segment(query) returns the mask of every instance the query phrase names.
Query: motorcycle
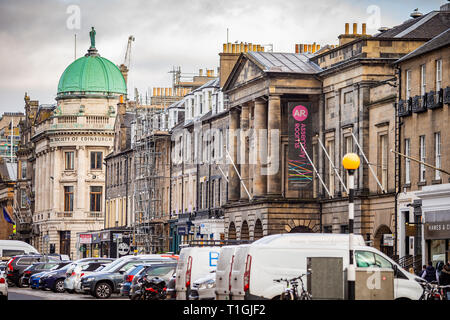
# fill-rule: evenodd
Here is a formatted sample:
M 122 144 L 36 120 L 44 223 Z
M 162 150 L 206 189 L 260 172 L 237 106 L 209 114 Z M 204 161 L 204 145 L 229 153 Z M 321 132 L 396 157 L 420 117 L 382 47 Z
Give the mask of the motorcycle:
M 167 295 L 167 291 L 166 284 L 165 280 L 158 277 L 149 278 L 145 275 L 140 279 L 138 281 L 138 286 L 131 299 L 134 300 L 165 300 Z

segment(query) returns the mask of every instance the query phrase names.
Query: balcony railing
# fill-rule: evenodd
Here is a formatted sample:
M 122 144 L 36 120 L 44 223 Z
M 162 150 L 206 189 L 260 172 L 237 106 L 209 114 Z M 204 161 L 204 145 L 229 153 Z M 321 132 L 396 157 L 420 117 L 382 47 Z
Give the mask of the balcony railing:
M 450 104 L 450 88 L 448 85 L 443 91 L 443 103 L 446 104 Z
M 101 212 L 88 212 L 88 217 L 91 218 L 101 218 L 103 217 L 103 213 Z
M 436 91 L 431 91 L 427 93 L 427 108 L 430 109 L 434 109 L 439 108 L 443 106 L 443 89 L 438 90 L 440 91 L 434 92 Z
M 412 112 L 417 113 L 423 112 L 427 111 L 427 101 L 426 94 L 422 96 L 419 96 L 417 95 L 412 98 Z
M 56 214 L 58 218 L 69 218 L 73 217 L 73 212 L 57 212 Z
M 407 100 L 399 100 L 398 107 L 398 115 L 399 117 L 403 117 L 411 115 L 411 107 L 412 99 L 410 98 Z

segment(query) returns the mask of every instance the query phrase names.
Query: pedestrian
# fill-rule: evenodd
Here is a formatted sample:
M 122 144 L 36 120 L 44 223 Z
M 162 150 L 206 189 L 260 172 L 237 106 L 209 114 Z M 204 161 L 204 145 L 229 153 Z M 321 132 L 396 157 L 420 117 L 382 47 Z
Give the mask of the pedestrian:
M 446 264 L 441 271 L 441 273 L 439 279 L 439 284 L 443 286 L 450 285 L 450 262 Z M 450 289 L 446 288 L 444 290 L 447 296 L 447 300 L 450 300 Z
M 436 281 L 436 270 L 433 266 L 431 261 L 429 261 L 428 265 L 425 270 L 424 274 L 422 276 L 426 281 L 431 282 Z
M 441 272 L 444 266 L 444 262 L 442 261 L 438 261 L 436 265 L 436 278 L 439 284 L 440 284 L 439 281 Z
M 423 278 L 424 278 L 424 277 L 426 273 L 426 267 L 428 266 L 424 265 L 423 266 L 422 271 L 420 273 L 420 277 Z

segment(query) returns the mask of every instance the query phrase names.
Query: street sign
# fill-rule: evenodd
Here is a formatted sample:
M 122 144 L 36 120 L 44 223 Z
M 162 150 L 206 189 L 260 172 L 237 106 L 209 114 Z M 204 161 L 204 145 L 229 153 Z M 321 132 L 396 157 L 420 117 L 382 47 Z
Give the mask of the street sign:
M 120 243 L 118 247 L 118 251 L 120 255 L 126 255 L 129 251 L 130 248 L 129 248 L 128 244 L 121 242 L 123 243 Z

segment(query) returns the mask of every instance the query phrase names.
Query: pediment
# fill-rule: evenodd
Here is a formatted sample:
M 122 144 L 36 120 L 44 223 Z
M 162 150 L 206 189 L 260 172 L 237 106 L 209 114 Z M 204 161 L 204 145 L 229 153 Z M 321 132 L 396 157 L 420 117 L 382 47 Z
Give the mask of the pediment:
M 225 85 L 227 90 L 231 90 L 232 89 L 243 85 L 246 83 L 250 82 L 255 79 L 263 77 L 264 73 L 262 69 L 255 63 L 248 58 L 249 57 L 244 55 L 239 58 L 230 75 L 230 77 Z

